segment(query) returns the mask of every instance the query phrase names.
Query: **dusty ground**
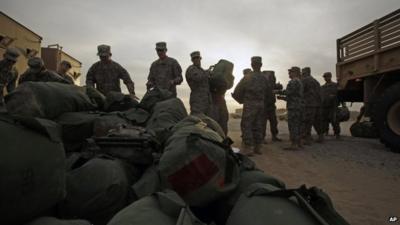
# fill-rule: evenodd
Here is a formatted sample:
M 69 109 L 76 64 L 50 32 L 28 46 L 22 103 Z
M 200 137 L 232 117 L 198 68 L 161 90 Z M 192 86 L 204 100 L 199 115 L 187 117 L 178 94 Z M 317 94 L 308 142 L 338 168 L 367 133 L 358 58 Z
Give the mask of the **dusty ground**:
M 400 155 L 388 151 L 377 140 L 354 138 L 350 136 L 349 131 L 350 122 L 342 123 L 343 137 L 341 141 L 329 136 L 324 144 L 314 144 L 300 151 L 286 151 L 281 148 L 288 145 L 288 138 L 287 123 L 281 121 L 279 125 L 280 135 L 285 141 L 280 143 L 268 142 L 263 149 L 264 154 L 253 158 L 261 169 L 285 182 L 290 189 L 304 184 L 311 186 L 318 186 L 330 195 L 337 210 L 353 225 L 369 225 L 400 224 L 400 220 L 393 224 L 388 222 L 389 216 L 396 216 L 400 219 Z M 239 119 L 230 119 L 229 127 L 230 131 L 229 135 L 235 142 L 234 146 L 239 148 L 241 143 L 240 134 Z

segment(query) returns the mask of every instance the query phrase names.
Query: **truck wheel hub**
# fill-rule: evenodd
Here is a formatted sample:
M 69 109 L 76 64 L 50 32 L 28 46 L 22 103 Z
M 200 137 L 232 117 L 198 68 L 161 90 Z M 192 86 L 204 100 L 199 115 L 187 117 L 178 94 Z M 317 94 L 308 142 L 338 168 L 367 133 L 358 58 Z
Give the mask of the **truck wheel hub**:
M 389 128 L 396 134 L 400 136 L 400 101 L 398 101 L 392 105 L 389 110 L 387 116 L 387 120 Z

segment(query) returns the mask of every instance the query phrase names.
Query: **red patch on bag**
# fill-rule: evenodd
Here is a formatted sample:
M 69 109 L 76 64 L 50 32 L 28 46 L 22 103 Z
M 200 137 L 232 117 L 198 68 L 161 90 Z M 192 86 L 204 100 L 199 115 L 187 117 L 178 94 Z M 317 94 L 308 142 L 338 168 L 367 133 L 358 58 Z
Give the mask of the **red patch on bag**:
M 213 177 L 217 174 L 219 170 L 216 164 L 209 159 L 205 154 L 201 154 L 195 158 L 188 164 L 183 167 L 168 177 L 168 181 L 172 186 L 175 191 L 181 195 L 185 195 L 201 187 L 207 183 Z

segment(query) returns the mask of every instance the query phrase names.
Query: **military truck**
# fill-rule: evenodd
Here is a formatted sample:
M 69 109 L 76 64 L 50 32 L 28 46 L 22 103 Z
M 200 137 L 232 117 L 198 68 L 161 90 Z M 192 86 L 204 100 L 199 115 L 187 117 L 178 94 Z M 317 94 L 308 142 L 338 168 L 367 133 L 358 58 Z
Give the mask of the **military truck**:
M 339 90 L 339 100 L 346 102 L 360 102 L 364 103 L 365 109 L 365 116 L 369 116 L 374 123 L 378 130 L 381 142 L 391 149 L 392 151 L 400 153 L 400 9 L 399 9 L 381 18 L 376 20 L 337 40 L 337 62 L 336 67 Z

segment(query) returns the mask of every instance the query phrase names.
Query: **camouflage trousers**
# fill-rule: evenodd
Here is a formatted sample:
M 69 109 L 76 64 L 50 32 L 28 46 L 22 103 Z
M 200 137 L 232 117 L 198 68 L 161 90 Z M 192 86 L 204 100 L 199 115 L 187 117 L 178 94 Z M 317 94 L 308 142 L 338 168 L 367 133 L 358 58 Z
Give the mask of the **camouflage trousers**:
M 321 126 L 322 121 L 321 116 L 321 108 L 319 107 L 305 107 L 304 114 L 304 116 L 302 128 L 302 137 L 311 137 L 311 131 L 313 126 L 316 132 L 317 132 L 317 134 L 323 134 Z
M 270 131 L 272 135 L 273 136 L 277 136 L 279 131 L 278 130 L 277 125 L 278 127 L 278 123 L 276 115 L 276 106 L 274 105 L 270 106 L 267 106 L 264 113 L 263 130 L 263 140 L 266 136 L 266 131 L 268 120 L 270 123 Z
M 242 139 L 243 143 L 247 145 L 254 146 L 262 143 L 263 139 L 264 115 L 264 106 L 261 102 L 261 104 L 244 104 L 243 106 L 243 110 L 241 122 Z
M 293 109 L 288 109 L 287 116 L 288 114 L 288 127 L 289 131 L 290 139 L 292 142 L 296 142 L 300 140 L 302 135 L 301 136 L 302 129 L 302 125 L 304 113 L 304 108 L 291 108 Z
M 190 96 L 190 102 L 189 100 L 190 106 L 191 114 L 198 114 L 200 113 L 208 116 L 211 117 L 213 112 L 213 108 L 212 99 L 210 93 L 205 92 L 205 93 L 199 92 L 201 93 L 192 92 Z
M 323 107 L 322 110 L 322 132 L 324 133 L 328 133 L 329 131 L 329 126 L 331 123 L 335 135 L 339 135 L 340 133 L 340 125 L 338 120 L 337 119 L 337 108 L 336 106 L 334 107 Z
M 212 109 L 211 118 L 215 120 L 221 127 L 225 134 L 227 135 L 228 131 L 228 126 L 229 114 L 224 96 L 213 96 L 212 99 Z

